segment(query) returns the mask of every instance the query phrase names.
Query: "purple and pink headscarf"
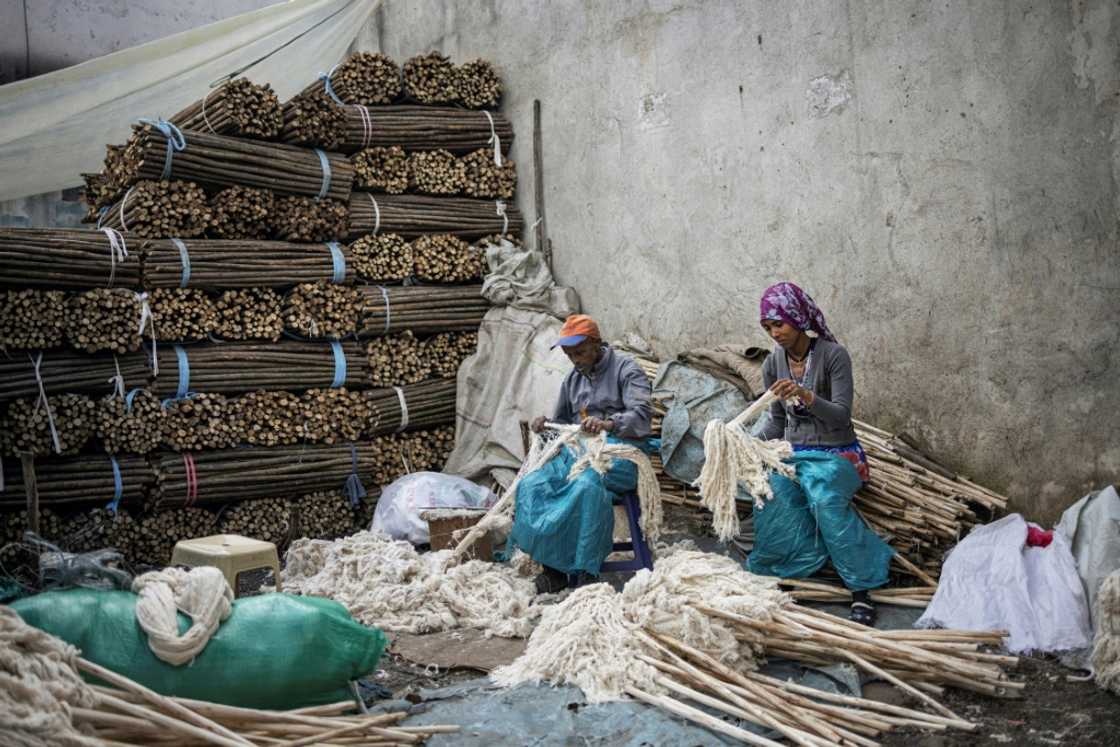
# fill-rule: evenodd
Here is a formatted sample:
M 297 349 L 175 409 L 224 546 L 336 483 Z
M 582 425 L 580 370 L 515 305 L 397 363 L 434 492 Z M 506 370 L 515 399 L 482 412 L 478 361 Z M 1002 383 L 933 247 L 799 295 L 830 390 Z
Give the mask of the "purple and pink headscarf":
M 760 321 L 771 320 L 782 321 L 803 331 L 811 331 L 824 340 L 836 343 L 836 339 L 832 334 L 827 325 L 823 314 L 811 297 L 795 284 L 787 282 L 781 282 L 771 286 L 764 291 L 760 304 Z

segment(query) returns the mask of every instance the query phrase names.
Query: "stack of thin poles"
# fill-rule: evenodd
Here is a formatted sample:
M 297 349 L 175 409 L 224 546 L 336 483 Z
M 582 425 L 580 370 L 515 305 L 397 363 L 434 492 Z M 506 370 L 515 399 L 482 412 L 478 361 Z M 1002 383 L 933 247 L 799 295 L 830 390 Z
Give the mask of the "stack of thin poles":
M 0 445 L 34 445 L 34 469 L 41 503 L 65 508 L 67 527 L 102 526 L 105 506 L 119 512 L 111 525 L 136 549 L 165 547 L 156 535 L 222 525 L 221 512 L 237 517 L 231 526 L 333 532 L 339 521 L 285 521 L 276 506 L 299 501 L 307 517 L 353 509 L 354 521 L 365 521 L 379 487 L 414 469 L 440 468 L 453 442 L 455 367 L 470 351 L 488 304 L 480 294 L 481 252 L 460 239 L 521 232 L 522 219 L 514 206 L 491 200 L 404 197 L 378 217 L 350 209 L 354 172 L 346 153 L 377 145 L 419 153 L 443 150 L 460 157 L 483 150 L 477 190 L 510 188 L 513 171 L 489 171 L 490 159 L 509 152 L 514 130 L 502 114 L 460 108 L 494 106 L 501 86 L 491 66 L 477 61 L 458 67 L 434 58 L 412 68 L 411 93 L 404 93 L 400 66 L 382 55 L 356 54 L 283 106 L 267 84 L 238 78 L 209 90 L 168 120 L 136 120 L 129 142 L 109 147 L 102 173 L 86 175 L 90 230 L 6 229 L 0 231 L 0 306 L 12 312 L 0 329 L 0 420 L 35 424 L 34 438 L 0 439 Z M 343 340 L 284 326 L 285 308 L 302 287 L 316 287 L 304 310 L 328 309 L 334 297 L 354 303 Z M 97 427 L 77 446 L 76 423 L 56 424 L 63 453 L 53 453 L 45 420 L 77 412 L 63 396 L 80 394 L 96 405 Z M 20 460 L 7 458 L 0 507 L 23 507 L 27 501 Z M 452 97 L 444 107 L 415 102 L 449 73 Z M 401 239 L 369 238 L 357 254 L 343 240 L 389 233 L 399 223 Z M 260 498 L 268 520 L 256 521 L 251 500 Z M 362 337 L 387 341 L 371 353 Z M 395 345 L 393 336 L 406 334 L 410 342 Z M 134 560 L 166 564 L 165 557 Z

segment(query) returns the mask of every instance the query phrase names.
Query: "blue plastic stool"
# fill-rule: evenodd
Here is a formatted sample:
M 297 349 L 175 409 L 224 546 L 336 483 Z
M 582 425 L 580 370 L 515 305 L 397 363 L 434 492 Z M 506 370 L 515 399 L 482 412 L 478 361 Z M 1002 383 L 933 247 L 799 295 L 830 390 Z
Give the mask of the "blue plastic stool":
M 639 523 L 641 513 L 639 497 L 634 493 L 627 493 L 615 499 L 611 504 L 623 506 L 628 519 L 631 540 L 624 542 L 615 542 L 612 547 L 612 551 L 633 551 L 634 558 L 627 560 L 604 561 L 601 566 L 600 573 L 620 571 L 636 571 L 644 568 L 652 570 L 653 566 L 652 554 L 644 538 Z

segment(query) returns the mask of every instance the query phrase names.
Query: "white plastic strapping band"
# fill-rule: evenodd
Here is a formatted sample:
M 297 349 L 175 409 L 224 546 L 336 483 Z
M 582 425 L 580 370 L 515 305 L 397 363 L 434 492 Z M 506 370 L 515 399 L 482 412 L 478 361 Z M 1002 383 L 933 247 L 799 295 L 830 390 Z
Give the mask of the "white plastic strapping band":
M 398 433 L 402 431 L 408 426 L 409 420 L 409 416 L 407 404 L 403 389 L 397 386 L 393 387 L 398 397 L 401 411 L 401 422 L 396 431 Z
M 500 140 L 496 132 L 494 121 L 491 113 L 483 109 L 483 112 L 488 119 L 491 133 L 488 143 L 493 145 L 495 166 L 502 167 L 503 163 L 501 153 L 501 147 Z
M 508 217 L 506 214 L 506 203 L 500 199 L 495 202 L 496 208 L 496 215 L 500 216 L 503 220 L 503 227 L 501 232 L 504 236 L 508 231 Z
M 116 266 L 118 262 L 124 262 L 128 255 L 127 247 L 123 235 L 119 232 L 111 228 L 105 227 L 100 229 L 107 236 L 110 246 L 111 271 L 107 287 L 112 287 L 115 277 Z
M 375 222 L 373 231 L 373 235 L 378 235 L 380 224 L 380 210 L 377 201 L 371 193 L 366 193 L 368 196 L 371 202 L 375 212 Z
M 158 366 L 157 343 L 154 319 L 151 311 L 148 293 L 135 293 L 141 305 L 138 334 L 142 338 L 146 325 L 150 330 L 150 335 L 152 342 L 152 349 L 151 353 L 153 377 L 158 375 Z
M 53 415 L 40 371 L 40 367 L 43 355 L 42 350 L 34 357 L 28 354 L 33 364 L 34 372 L 39 390 L 40 394 L 40 401 L 43 405 L 46 412 L 54 449 L 56 454 L 61 454 L 60 440 L 58 434 L 55 424 Z

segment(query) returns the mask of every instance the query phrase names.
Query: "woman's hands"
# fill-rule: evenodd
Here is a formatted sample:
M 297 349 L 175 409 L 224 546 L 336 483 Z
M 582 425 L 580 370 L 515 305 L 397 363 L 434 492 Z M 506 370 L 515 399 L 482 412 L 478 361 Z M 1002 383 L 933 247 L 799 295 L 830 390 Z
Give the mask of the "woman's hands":
M 776 396 L 783 400 L 789 400 L 795 398 L 799 398 L 806 407 L 811 406 L 815 400 L 815 396 L 813 392 L 799 385 L 790 379 L 779 379 L 772 384 L 769 390 Z
M 546 416 L 539 416 L 530 422 L 530 429 L 535 433 L 541 433 L 544 429 L 545 424 L 547 420 Z

